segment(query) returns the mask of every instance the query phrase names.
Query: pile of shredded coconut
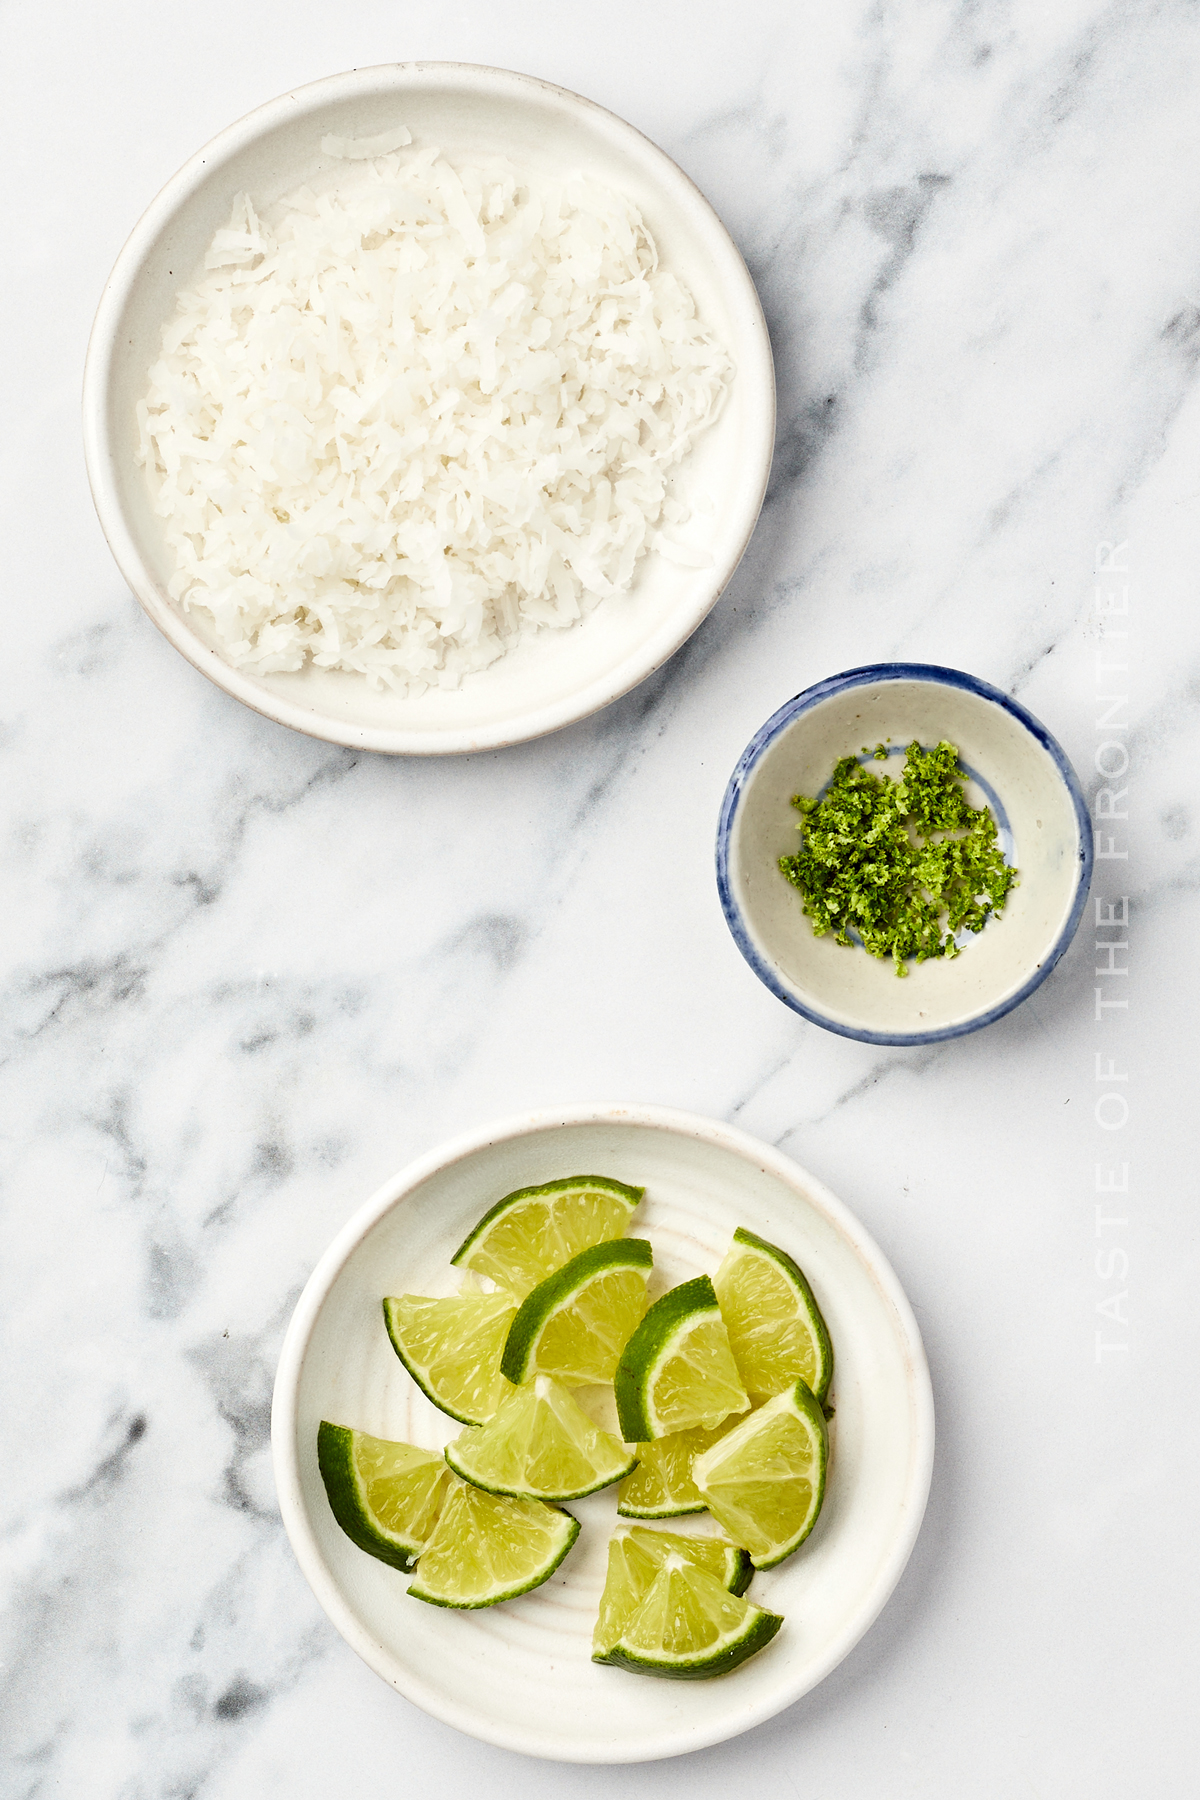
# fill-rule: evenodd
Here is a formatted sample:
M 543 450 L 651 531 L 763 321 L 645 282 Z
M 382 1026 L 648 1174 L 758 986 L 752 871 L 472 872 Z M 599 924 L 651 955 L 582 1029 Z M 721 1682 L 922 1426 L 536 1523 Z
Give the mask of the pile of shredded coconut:
M 204 279 L 179 295 L 139 410 L 140 452 L 176 563 L 172 596 L 211 613 L 221 645 L 235 664 L 261 673 L 315 666 L 355 671 L 404 691 L 450 686 L 494 661 L 526 631 L 570 625 L 601 598 L 628 589 L 639 558 L 656 545 L 683 564 L 707 561 L 662 534 L 688 515 L 667 493 L 668 475 L 721 406 L 731 360 L 697 319 L 689 291 L 665 269 L 636 207 L 626 198 L 586 178 L 535 179 L 497 158 L 459 167 L 399 129 L 372 140 L 323 139 L 322 150 L 345 165 L 327 193 L 302 186 L 262 219 L 244 194 L 207 252 Z

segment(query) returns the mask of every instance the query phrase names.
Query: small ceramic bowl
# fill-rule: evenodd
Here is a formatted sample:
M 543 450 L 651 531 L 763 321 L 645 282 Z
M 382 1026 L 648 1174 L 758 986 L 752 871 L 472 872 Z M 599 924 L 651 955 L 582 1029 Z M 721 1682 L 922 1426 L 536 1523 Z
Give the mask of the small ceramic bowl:
M 775 396 L 772 357 L 760 303 L 741 256 L 713 209 L 677 165 L 633 127 L 585 99 L 541 81 L 506 71 L 454 64 L 408 62 L 332 76 L 273 100 L 219 134 L 173 177 L 136 225 L 109 278 L 94 323 L 85 373 L 83 411 L 86 464 L 99 520 L 126 581 L 164 636 L 210 680 L 265 716 L 332 743 L 398 754 L 464 753 L 524 741 L 582 718 L 625 693 L 660 666 L 697 628 L 724 589 L 749 540 L 764 497 L 774 441 Z M 607 599 L 570 630 L 542 630 L 454 690 L 433 689 L 414 697 L 375 692 L 360 675 L 308 667 L 295 673 L 255 674 L 227 662 L 205 611 L 185 611 L 167 592 L 174 565 L 141 468 L 135 465 L 137 407 L 178 292 L 199 273 L 214 231 L 227 224 L 234 195 L 244 190 L 263 208 L 333 167 L 320 148 L 323 135 L 372 136 L 399 125 L 455 157 L 503 153 L 520 166 L 550 175 L 578 169 L 629 195 L 637 203 L 667 266 L 691 288 L 700 315 L 730 351 L 736 367 L 724 408 L 678 471 L 681 491 L 693 511 L 688 544 L 708 558 L 702 568 L 680 568 L 654 550 L 642 561 L 629 594 Z
M 823 1679 L 862 1637 L 893 1590 L 917 1537 L 928 1493 L 934 1444 L 933 1401 L 927 1365 L 913 1313 L 887 1261 L 845 1205 L 781 1153 L 719 1122 L 659 1108 L 593 1105 L 502 1120 L 434 1151 L 396 1176 L 346 1224 L 320 1261 L 300 1297 L 280 1355 L 272 1417 L 272 1453 L 282 1518 L 302 1570 L 334 1625 L 365 1662 L 412 1702 L 467 1733 L 523 1754 L 579 1763 L 626 1763 L 672 1756 L 726 1740 L 773 1716 Z M 510 1190 L 587 1170 L 646 1188 L 630 1229 L 653 1244 L 656 1287 L 715 1272 L 737 1226 L 746 1226 L 795 1257 L 811 1282 L 834 1345 L 830 1475 L 822 1513 L 805 1545 L 775 1569 L 755 1574 L 750 1597 L 784 1616 L 784 1627 L 764 1651 L 718 1681 L 652 1681 L 591 1662 L 591 1642 L 617 1513 L 613 1487 L 569 1504 L 582 1529 L 574 1549 L 546 1583 L 518 1599 L 480 1611 L 454 1612 L 408 1596 L 409 1577 L 358 1550 L 333 1519 L 317 1465 L 317 1431 L 322 1419 L 436 1450 L 462 1430 L 427 1400 L 390 1349 L 380 1298 L 406 1292 L 441 1295 L 457 1288 L 449 1258 L 486 1209 Z M 707 1517 L 664 1520 L 668 1529 L 711 1531 Z
M 731 777 L 721 809 L 717 845 L 718 887 L 725 916 L 738 947 L 757 975 L 776 996 L 810 1021 L 841 1035 L 879 1044 L 921 1045 L 965 1034 L 996 1021 L 1021 1003 L 1046 978 L 1069 944 L 1079 924 L 1091 879 L 1093 847 L 1088 811 L 1077 777 L 1060 746 L 1032 714 L 1003 692 L 966 673 L 933 665 L 894 663 L 854 669 L 819 683 L 785 704 L 754 736 Z M 1002 912 L 977 935 L 963 934 L 958 957 L 908 963 L 908 979 L 897 979 L 892 962 L 814 935 L 799 894 L 778 870 L 779 857 L 798 848 L 794 794 L 819 795 L 838 760 L 852 753 L 877 770 L 864 751 L 890 740 L 889 770 L 898 775 L 906 748 L 915 738 L 927 749 L 946 739 L 958 748 L 971 805 L 988 805 L 999 826 L 999 845 L 1021 874 Z

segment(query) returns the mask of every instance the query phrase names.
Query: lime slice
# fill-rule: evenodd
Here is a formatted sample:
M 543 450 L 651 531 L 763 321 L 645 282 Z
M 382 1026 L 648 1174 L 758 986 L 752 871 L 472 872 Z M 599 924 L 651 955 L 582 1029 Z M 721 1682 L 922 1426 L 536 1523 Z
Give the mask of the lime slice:
M 383 1300 L 384 1319 L 394 1350 L 417 1383 L 438 1408 L 465 1424 L 481 1424 L 491 1417 L 510 1389 L 500 1371 L 500 1358 L 509 1329 L 516 1314 L 516 1302 L 507 1292 L 467 1294 L 437 1300 L 412 1294 Z
M 589 1247 L 533 1289 L 525 1299 L 510 1327 L 500 1366 L 508 1381 L 518 1384 L 537 1372 L 573 1386 L 612 1382 L 621 1352 L 647 1310 L 646 1286 L 653 1258 L 650 1243 L 636 1238 L 610 1241 Z
M 767 1399 L 792 1387 L 800 1377 L 820 1402 L 825 1402 L 833 1370 L 833 1353 L 827 1329 L 808 1282 L 801 1269 L 787 1253 L 740 1227 L 713 1281 L 739 1373 L 748 1393 L 756 1400 Z
M 707 1573 L 733 1594 L 744 1593 L 754 1570 L 746 1552 L 725 1539 L 649 1531 L 636 1526 L 629 1531 L 615 1534 L 610 1540 L 606 1580 L 593 1639 L 593 1660 L 603 1661 L 621 1637 L 656 1576 L 672 1552 Z
M 822 1407 L 803 1381 L 797 1381 L 792 1389 L 771 1399 L 693 1461 L 693 1479 L 712 1513 L 736 1542 L 747 1548 L 757 1569 L 772 1568 L 793 1552 L 812 1530 L 824 1498 L 828 1453 L 827 1429 Z
M 783 1619 L 728 1591 L 708 1572 L 672 1552 L 666 1560 L 622 1634 L 602 1660 L 640 1673 L 683 1679 L 705 1678 L 727 1672 L 764 1647 L 779 1630 Z
M 450 1478 L 441 1455 L 403 1443 L 384 1440 L 323 1420 L 318 1430 L 318 1463 L 333 1514 L 341 1528 L 361 1549 L 401 1570 L 409 1570 L 432 1533 Z
M 622 1237 L 644 1190 L 601 1176 L 577 1176 L 514 1191 L 487 1212 L 450 1260 L 492 1279 L 521 1299 L 542 1280 L 590 1245 Z
M 634 1525 L 624 1535 L 654 1562 L 656 1570 L 664 1565 L 668 1554 L 682 1554 L 686 1560 L 703 1569 L 732 1593 L 740 1595 L 748 1588 L 753 1574 L 753 1565 L 747 1552 L 726 1538 L 714 1535 L 687 1535 L 676 1532 L 650 1530 Z
M 661 1565 L 635 1543 L 631 1533 L 616 1533 L 609 1541 L 606 1578 L 593 1635 L 592 1654 L 595 1661 L 605 1660 L 643 1600 Z
M 457 1475 L 492 1493 L 542 1500 L 562 1500 L 582 1497 L 622 1478 L 634 1465 L 637 1456 L 590 1419 L 565 1388 L 546 1376 L 538 1376 L 524 1386 L 509 1389 L 509 1396 L 486 1426 L 466 1431 L 445 1449 L 445 1459 Z
M 655 1441 L 637 1444 L 638 1464 L 620 1486 L 617 1511 L 623 1517 L 649 1519 L 674 1517 L 706 1510 L 705 1503 L 692 1479 L 691 1470 L 694 1457 L 717 1441 L 731 1426 L 727 1421 L 711 1429 L 697 1428 L 670 1434 Z
M 621 1355 L 614 1384 L 620 1427 L 627 1442 L 646 1442 L 695 1426 L 714 1427 L 730 1414 L 746 1411 L 750 1403 L 738 1374 L 711 1280 L 705 1275 L 674 1288 L 652 1305 Z
M 451 1477 L 451 1486 L 434 1531 L 421 1556 L 409 1594 L 433 1604 L 464 1610 L 490 1606 L 532 1590 L 546 1580 L 562 1561 L 578 1536 L 580 1525 L 569 1513 L 541 1502 L 490 1494 Z

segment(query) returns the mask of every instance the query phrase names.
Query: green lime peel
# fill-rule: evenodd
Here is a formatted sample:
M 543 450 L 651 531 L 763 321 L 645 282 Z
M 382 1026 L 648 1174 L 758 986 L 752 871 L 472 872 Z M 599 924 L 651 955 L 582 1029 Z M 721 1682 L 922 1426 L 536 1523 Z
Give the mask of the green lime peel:
M 974 809 L 966 801 L 957 748 L 946 740 L 926 752 L 915 739 L 908 747 L 900 781 L 874 775 L 852 755 L 840 760 L 821 799 L 795 795 L 792 804 L 802 813 L 800 852 L 779 857 L 780 871 L 799 891 L 816 937 L 833 931 L 839 945 L 852 945 L 852 929 L 870 955 L 892 958 L 898 978 L 908 976 L 907 961 L 957 956 L 956 934 L 964 929 L 975 934 L 1001 912 L 1019 871 L 1005 863 L 998 845 L 996 821 L 986 807 Z M 880 743 L 872 756 L 885 761 L 888 747 Z

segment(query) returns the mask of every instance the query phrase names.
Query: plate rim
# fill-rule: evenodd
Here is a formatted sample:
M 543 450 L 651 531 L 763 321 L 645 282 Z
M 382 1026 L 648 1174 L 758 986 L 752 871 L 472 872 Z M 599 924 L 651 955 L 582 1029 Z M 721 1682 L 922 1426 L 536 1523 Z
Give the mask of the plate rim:
M 98 522 L 121 574 L 145 613 L 176 650 L 214 685 L 262 716 L 321 741 L 394 755 L 453 755 L 495 750 L 541 737 L 591 716 L 648 679 L 692 636 L 717 603 L 747 551 L 764 504 L 773 458 L 777 403 L 773 356 L 761 299 L 733 236 L 708 198 L 668 153 L 632 124 L 599 103 L 539 77 L 480 63 L 416 60 L 346 70 L 298 85 L 250 110 L 203 143 L 162 186 L 126 237 L 102 289 L 87 345 L 81 397 L 85 470 Z M 651 637 L 615 667 L 559 701 L 534 703 L 509 724 L 502 720 L 476 728 L 457 726 L 424 730 L 366 725 L 336 718 L 269 690 L 210 647 L 164 597 L 144 560 L 121 501 L 107 402 L 121 318 L 139 279 L 142 263 L 162 230 L 212 168 L 278 125 L 329 101 L 378 91 L 463 85 L 482 93 L 548 97 L 569 113 L 589 117 L 604 133 L 631 148 L 663 180 L 673 204 L 698 215 L 726 267 L 723 274 L 754 355 L 739 354 L 739 370 L 754 387 L 753 408 L 763 427 L 757 497 L 726 557 L 715 568 L 703 602 L 668 616 Z
M 532 1110 L 507 1116 L 458 1135 L 406 1164 L 353 1213 L 317 1262 L 298 1299 L 281 1348 L 272 1398 L 271 1453 L 280 1513 L 293 1552 L 317 1600 L 343 1639 L 376 1674 L 426 1713 L 476 1739 L 544 1760 L 595 1765 L 660 1761 L 726 1741 L 774 1717 L 815 1688 L 848 1655 L 878 1617 L 906 1567 L 924 1518 L 932 1474 L 935 1434 L 932 1385 L 921 1335 L 913 1310 L 887 1258 L 849 1208 L 791 1157 L 732 1125 L 678 1109 L 645 1104 L 595 1103 Z M 321 1554 L 304 1505 L 299 1466 L 297 1402 L 306 1353 L 321 1308 L 349 1258 L 376 1224 L 432 1175 L 498 1143 L 559 1128 L 598 1124 L 635 1125 L 705 1142 L 734 1153 L 776 1176 L 825 1216 L 855 1250 L 894 1311 L 903 1337 L 914 1422 L 913 1450 L 899 1527 L 866 1595 L 799 1686 L 781 1695 L 774 1690 L 733 1720 L 723 1720 L 710 1729 L 666 1727 L 653 1748 L 613 1745 L 613 1754 L 599 1759 L 591 1748 L 574 1757 L 557 1742 L 550 1750 L 529 1731 L 482 1722 L 442 1693 L 412 1680 L 398 1681 L 384 1651 L 349 1604 Z

